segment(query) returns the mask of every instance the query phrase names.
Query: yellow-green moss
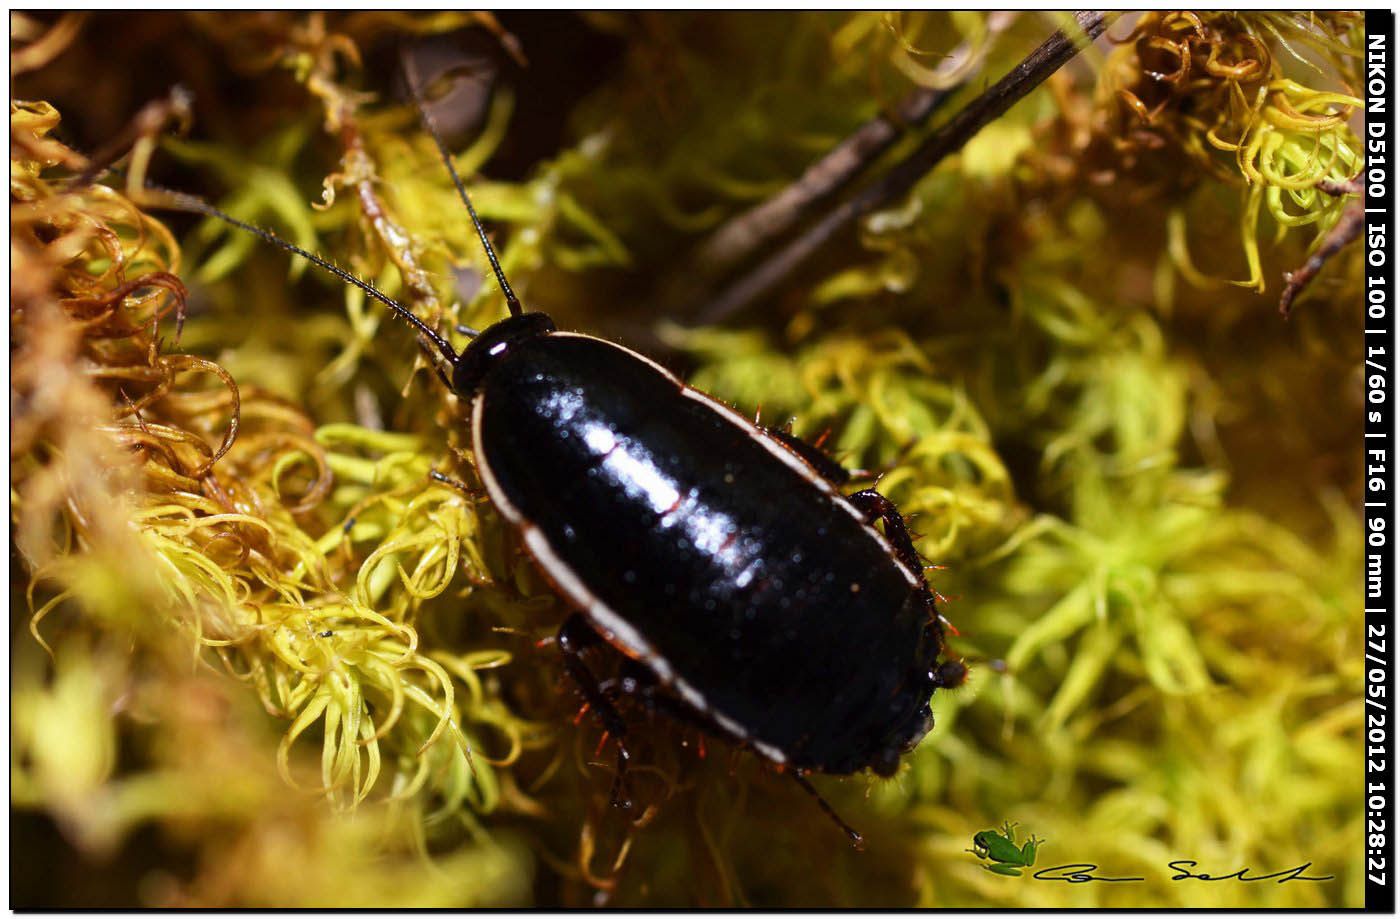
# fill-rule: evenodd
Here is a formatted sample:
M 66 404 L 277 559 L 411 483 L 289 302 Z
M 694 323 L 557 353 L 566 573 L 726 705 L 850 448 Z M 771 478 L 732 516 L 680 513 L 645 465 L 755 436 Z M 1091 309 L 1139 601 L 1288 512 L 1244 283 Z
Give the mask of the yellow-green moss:
M 797 178 L 808 163 L 914 86 L 964 81 L 945 113 L 1017 62 L 1061 16 L 819 14 L 586 16 L 571 23 L 617 42 L 616 67 L 576 107 L 567 144 L 520 181 L 469 182 L 523 299 L 591 332 L 651 328 L 699 388 L 826 444 L 849 465 L 886 470 L 879 486 L 908 514 L 972 673 L 967 688 L 935 696 L 936 727 L 894 779 L 818 780 L 834 805 L 872 841 L 858 854 L 805 798 L 754 760 L 685 728 L 641 719 L 633 742 L 641 827 L 606 807 L 611 768 L 544 640 L 565 613 L 475 486 L 462 409 L 425 369 L 408 331 L 371 302 L 249 238 L 210 222 L 179 245 L 130 176 L 72 190 L 88 160 L 67 144 L 51 104 L 11 101 L 12 542 L 24 566 L 14 624 L 13 805 L 52 819 L 90 872 L 154 825 L 162 845 L 106 905 L 583 905 L 603 891 L 615 905 L 1354 906 L 1361 902 L 1359 523 L 1354 449 L 1358 274 L 1345 252 L 1284 324 L 1276 316 L 1278 281 L 1347 204 L 1314 186 L 1354 174 L 1359 19 L 1343 14 L 1148 14 L 1115 29 L 1121 43 L 1035 93 L 770 304 L 718 328 L 687 329 L 649 296 L 705 231 Z M 347 265 L 443 328 L 486 325 L 505 311 L 470 227 L 415 113 L 362 92 L 361 54 L 386 33 L 440 31 L 491 18 L 272 14 L 21 22 L 19 91 L 50 98 L 138 57 L 149 34 L 187 37 L 287 112 L 197 97 L 221 130 L 180 140 L 148 126 L 139 137 L 206 178 L 222 207 Z M 1045 838 L 1038 865 L 1090 860 L 1142 884 L 1063 885 L 988 874 L 966 850 L 973 834 L 1009 819 Z M 1204 885 L 1170 881 L 1173 857 L 1225 872 L 1311 864 L 1325 884 Z M 513 115 L 533 100 L 502 89 L 458 167 L 470 178 L 510 136 Z M 59 888 L 26 891 L 35 906 L 68 904 Z M 83 55 L 107 25 L 112 60 Z M 1152 77 L 1164 54 L 1182 63 L 1178 78 Z

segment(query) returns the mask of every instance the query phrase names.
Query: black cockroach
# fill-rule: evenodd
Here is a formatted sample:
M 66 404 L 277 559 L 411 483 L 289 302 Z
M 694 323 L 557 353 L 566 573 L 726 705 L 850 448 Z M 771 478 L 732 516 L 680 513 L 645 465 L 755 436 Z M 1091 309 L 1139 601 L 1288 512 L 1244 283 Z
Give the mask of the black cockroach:
M 633 350 L 596 337 L 558 330 L 547 314 L 523 311 L 410 74 L 410 87 L 485 250 L 511 314 L 477 334 L 462 353 L 404 306 L 318 256 L 184 195 L 182 205 L 236 225 L 355 284 L 413 326 L 441 379 L 471 410 L 471 440 L 477 471 L 495 508 L 515 529 L 544 577 L 575 610 L 558 630 L 558 642 L 568 672 L 619 747 L 616 802 L 627 762 L 626 725 L 581 656 L 588 647 L 606 642 L 627 658 L 619 687 L 683 720 L 748 747 L 792 776 L 859 845 L 860 837 L 829 808 L 803 776 L 810 771 L 847 775 L 867 768 L 886 777 L 932 726 L 931 693 L 963 682 L 967 667 L 945 654 L 944 626 L 905 525 L 894 504 L 873 489 L 842 494 L 849 473 L 821 451 L 786 432 L 760 427 Z

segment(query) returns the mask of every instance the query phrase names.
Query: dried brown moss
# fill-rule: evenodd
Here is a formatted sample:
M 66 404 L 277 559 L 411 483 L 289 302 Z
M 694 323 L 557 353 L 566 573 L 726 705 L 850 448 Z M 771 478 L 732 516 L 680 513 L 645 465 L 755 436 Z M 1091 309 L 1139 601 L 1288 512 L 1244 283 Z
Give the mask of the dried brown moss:
M 182 162 L 225 206 L 369 277 L 441 328 L 490 323 L 503 309 L 451 187 L 412 111 L 361 93 L 384 88 L 372 62 L 378 37 L 494 20 L 433 16 L 273 14 L 26 18 L 11 60 L 37 98 L 72 100 L 70 118 L 119 143 L 106 184 L 74 184 L 94 161 L 56 138 L 67 123 L 46 103 L 11 104 L 12 538 L 34 606 L 16 612 L 13 804 L 54 822 L 69 848 L 34 848 L 107 884 L 108 905 L 442 905 L 610 902 L 623 905 L 1354 905 L 1360 901 L 1358 487 L 1354 465 L 1357 272 L 1343 253 L 1286 326 L 1252 287 L 1297 264 L 1307 240 L 1255 227 L 1329 226 L 1341 202 L 1312 190 L 1318 178 L 1350 175 L 1358 20 L 1342 15 L 1145 14 L 1100 62 L 1027 99 L 769 307 L 725 329 L 659 329 L 701 388 L 830 442 L 850 465 L 893 466 L 880 485 L 914 520 L 961 650 L 976 662 L 968 688 L 936 696 L 937 726 L 894 781 L 823 781 L 823 792 L 872 841 L 870 853 L 849 852 L 819 810 L 749 755 L 635 712 L 637 820 L 607 807 L 611 765 L 542 640 L 564 614 L 486 502 L 428 477 L 431 469 L 474 483 L 459 407 L 424 370 L 408 333 L 373 304 L 212 223 L 179 243 L 139 198 L 146 166 Z M 524 299 L 589 332 L 657 327 L 650 291 L 703 232 L 786 182 L 908 86 L 939 83 L 949 51 L 976 84 L 1009 68 L 1060 19 L 972 14 L 597 16 L 564 24 L 611 41 L 615 56 L 575 111 L 570 145 L 533 165 L 528 180 L 471 183 Z M 973 833 L 1011 819 L 1044 838 L 1041 865 L 1087 858 L 1144 883 L 1072 887 L 987 874 L 965 850 Z M 1176 856 L 1229 870 L 1311 863 L 1327 884 L 1195 888 L 1168 879 Z M 458 165 L 470 177 L 542 99 L 500 91 Z M 143 89 L 147 73 L 193 86 L 195 129 L 182 141 L 132 115 L 170 88 Z M 37 905 L 78 888 L 61 877 L 30 889 Z

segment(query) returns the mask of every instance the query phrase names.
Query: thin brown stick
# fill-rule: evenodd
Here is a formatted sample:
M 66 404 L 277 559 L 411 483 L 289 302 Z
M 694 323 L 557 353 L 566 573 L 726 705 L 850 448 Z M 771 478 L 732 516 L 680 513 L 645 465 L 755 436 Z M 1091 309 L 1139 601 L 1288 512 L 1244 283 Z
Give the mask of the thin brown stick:
M 1294 300 L 1337 252 L 1361 235 L 1365 220 L 1363 204 L 1358 200 L 1347 205 L 1338 221 L 1327 234 L 1317 249 L 1298 270 L 1284 273 L 1285 286 L 1281 294 L 1279 308 L 1281 314 L 1286 320 L 1290 316 Z M 1350 186 L 1339 184 L 1340 192 L 1324 188 L 1329 194 L 1343 194 L 1350 191 Z M 1360 186 L 1359 180 L 1355 180 L 1358 190 Z
M 951 93 L 952 89 L 920 89 L 909 94 L 897 107 L 893 115 L 881 115 L 867 122 L 809 167 L 797 180 L 775 195 L 725 222 L 694 251 L 686 268 L 669 276 L 675 280 L 674 289 L 662 294 L 663 302 L 677 302 L 697 285 L 715 281 L 814 214 L 892 146 L 911 127 L 920 126 Z
M 1083 33 L 1072 37 L 1058 30 L 1010 72 L 966 106 L 956 117 L 932 133 L 907 157 L 864 191 L 843 203 L 801 235 L 709 300 L 696 318 L 699 323 L 706 324 L 725 319 L 768 294 L 812 257 L 817 251 L 860 218 L 898 200 L 945 157 L 961 149 L 980 129 L 996 119 L 1106 30 L 1119 14 L 1080 10 L 1073 17 Z
M 696 248 L 679 271 L 668 273 L 669 283 L 660 296 L 668 314 L 685 315 L 695 302 L 695 289 L 707 290 L 757 255 L 772 248 L 805 221 L 820 214 L 820 209 L 845 189 L 913 129 L 921 127 L 963 83 L 954 79 L 975 53 L 971 42 L 964 42 L 951 51 L 937 70 L 948 78 L 946 86 L 917 88 L 896 105 L 865 123 L 811 165 L 794 182 L 766 200 L 726 220 Z M 990 35 L 1001 33 L 1015 21 L 1019 13 L 990 13 L 987 24 Z
M 193 95 L 182 86 L 174 85 L 165 98 L 154 100 L 146 104 L 119 133 L 94 154 L 83 172 L 72 184 L 72 188 L 82 188 L 94 182 L 117 160 L 131 151 L 134 168 L 129 180 L 138 188 L 144 184 L 144 164 L 155 144 L 155 140 L 169 122 L 176 122 L 181 133 L 188 130 L 192 116 Z
M 1357 176 L 1349 180 L 1341 181 L 1324 178 L 1318 182 L 1316 187 L 1320 190 L 1335 197 L 1349 194 L 1356 195 L 1362 194 L 1364 188 L 1361 178 Z

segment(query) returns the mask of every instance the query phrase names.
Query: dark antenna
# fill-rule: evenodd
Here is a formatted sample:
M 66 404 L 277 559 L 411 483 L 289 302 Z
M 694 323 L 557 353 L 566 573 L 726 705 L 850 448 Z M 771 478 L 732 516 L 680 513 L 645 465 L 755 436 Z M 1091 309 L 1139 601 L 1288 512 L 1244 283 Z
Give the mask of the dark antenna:
M 434 122 L 419 87 L 415 68 L 410 54 L 404 54 L 402 58 L 405 80 L 418 108 L 423 124 L 435 143 L 455 185 L 456 189 L 470 216 L 507 303 L 511 316 L 520 316 L 523 311 L 520 303 L 507 280 L 481 221 L 476 213 L 454 164 L 453 159 Z
M 458 355 L 449 342 L 430 328 L 410 310 L 384 294 L 368 283 L 325 259 L 281 238 L 269 231 L 231 216 L 196 196 L 163 188 L 147 186 L 145 190 L 159 196 L 172 208 L 201 214 L 218 219 L 255 235 L 265 241 L 304 258 L 348 283 L 355 285 L 373 298 L 388 306 L 395 314 L 412 325 L 419 334 L 431 342 L 449 363 L 456 365 Z

